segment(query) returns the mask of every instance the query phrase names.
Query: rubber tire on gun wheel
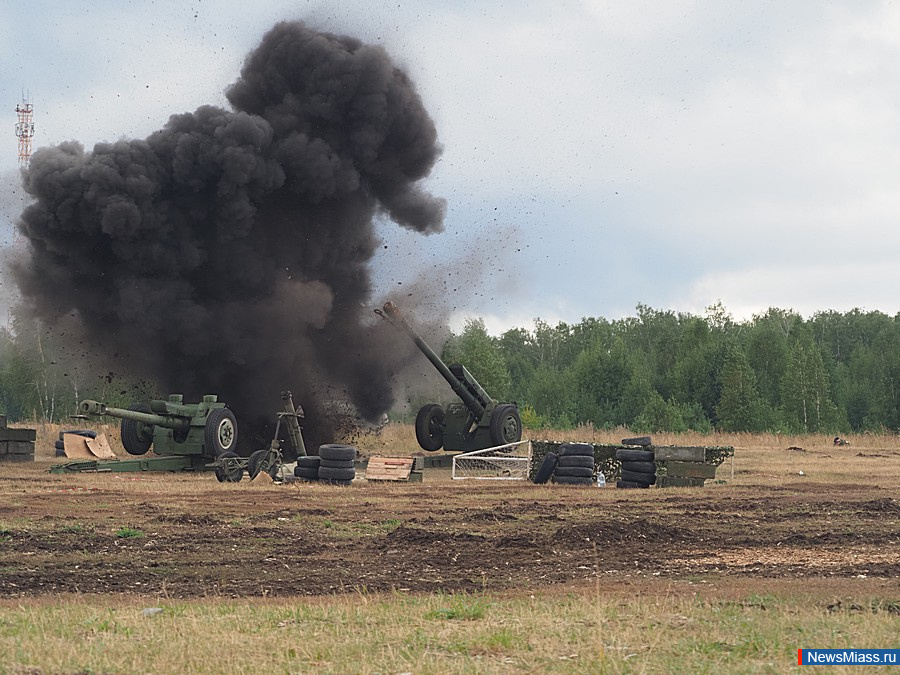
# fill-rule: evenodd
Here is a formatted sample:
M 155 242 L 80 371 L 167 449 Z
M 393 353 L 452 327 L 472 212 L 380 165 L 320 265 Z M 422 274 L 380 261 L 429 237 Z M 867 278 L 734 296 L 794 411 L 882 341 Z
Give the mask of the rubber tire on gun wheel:
M 559 460 L 558 467 L 585 467 L 593 469 L 595 461 L 593 455 L 589 456 L 581 455 L 568 455 L 564 456 L 561 456 Z
M 623 445 L 644 446 L 644 447 L 652 445 L 652 441 L 650 436 L 642 436 L 638 437 L 634 437 L 622 439 L 621 444 Z
M 568 477 L 591 478 L 593 475 L 593 467 L 565 467 L 558 463 L 554 473 L 555 477 Z
M 220 482 L 230 482 L 234 483 L 242 481 L 244 471 L 242 467 L 233 468 L 230 472 L 224 467 L 217 467 L 215 470 L 216 479 Z M 233 452 L 225 452 L 220 455 L 218 459 L 238 458 L 237 454 Z
M 318 473 L 318 478 L 322 481 L 335 481 L 352 480 L 355 476 L 355 468 L 336 468 L 320 467 Z
M 439 404 L 427 404 L 418 411 L 415 422 L 415 434 L 420 447 L 429 452 L 440 450 L 443 445 L 444 427 L 444 410 Z
M 594 457 L 594 445 L 583 443 L 566 443 L 561 445 L 560 445 L 557 452 L 561 458 L 569 456 L 583 456 Z
M 622 449 L 618 449 L 615 454 L 616 459 L 622 461 L 654 462 L 654 451 L 650 450 Z
M 621 467 L 623 471 L 627 471 L 643 473 L 656 474 L 656 466 L 654 462 L 632 461 L 621 461 Z
M 649 485 L 653 485 L 656 481 L 656 477 L 655 473 L 653 474 L 638 472 L 634 472 L 623 470 L 621 473 L 621 478 L 623 481 Z
M 500 404 L 492 410 L 489 426 L 491 441 L 497 446 L 505 445 L 521 441 L 522 425 L 517 406 L 512 404 Z
M 550 479 L 554 472 L 559 458 L 557 454 L 553 452 L 548 452 L 545 457 L 540 467 L 535 475 L 534 482 L 536 484 L 545 484 Z
M 261 470 L 261 466 L 264 460 L 269 453 L 269 449 L 261 449 L 252 453 L 249 458 L 247 468 L 248 473 L 251 480 L 255 479 Z M 268 469 L 269 476 L 274 479 L 278 471 L 278 466 L 274 465 Z
M 560 476 L 554 476 L 554 482 L 558 484 L 591 486 L 593 483 L 592 479 L 588 477 Z
M 146 429 L 147 425 L 137 421 L 123 418 L 120 427 L 120 437 L 124 448 L 130 455 L 142 455 L 149 451 L 152 444 L 152 433 Z M 144 404 L 134 404 L 127 409 L 136 412 L 149 413 L 151 412 L 148 406 Z M 150 438 L 146 438 L 149 433 Z
M 209 411 L 206 420 L 204 431 L 204 449 L 207 455 L 217 457 L 224 452 L 231 451 L 235 448 L 238 434 L 237 423 L 234 414 L 227 408 L 216 408 Z
M 324 444 L 319 446 L 318 455 L 322 461 L 352 461 L 356 459 L 357 450 L 355 446 L 334 443 L 332 444 Z

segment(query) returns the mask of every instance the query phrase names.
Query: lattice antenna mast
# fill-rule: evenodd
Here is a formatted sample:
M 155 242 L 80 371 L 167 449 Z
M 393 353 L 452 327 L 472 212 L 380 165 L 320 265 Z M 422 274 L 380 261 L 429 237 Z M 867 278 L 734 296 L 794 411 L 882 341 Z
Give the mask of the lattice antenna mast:
M 33 114 L 33 106 L 23 92 L 22 102 L 16 106 L 16 110 L 18 117 L 18 121 L 16 125 L 16 135 L 18 138 L 18 158 L 20 166 L 27 166 L 30 161 L 32 150 L 32 141 L 34 133 Z

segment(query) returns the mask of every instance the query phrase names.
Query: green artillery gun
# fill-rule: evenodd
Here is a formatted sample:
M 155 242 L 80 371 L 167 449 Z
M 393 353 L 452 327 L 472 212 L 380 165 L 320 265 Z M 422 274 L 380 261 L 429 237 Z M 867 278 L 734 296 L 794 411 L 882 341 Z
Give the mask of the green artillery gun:
M 79 414 L 87 416 L 108 416 L 121 418 L 121 438 L 124 449 L 131 455 L 143 455 L 152 447 L 157 456 L 189 456 L 200 460 L 204 458 L 214 459 L 223 453 L 233 451 L 237 442 L 237 425 L 234 414 L 213 395 L 205 395 L 199 403 L 184 404 L 182 394 L 170 394 L 166 400 L 152 400 L 148 406 L 141 404 L 133 405 L 129 409 L 113 408 L 92 400 L 82 401 L 79 405 Z
M 499 403 L 489 395 L 466 368 L 460 364 L 446 365 L 410 325 L 397 307 L 388 301 L 381 310 L 374 310 L 377 314 L 408 334 L 413 341 L 451 386 L 462 403 L 450 403 L 444 408 L 435 403 L 425 405 L 419 411 L 416 417 L 415 427 L 418 444 L 426 451 L 436 451 L 443 448 L 448 451 L 474 451 L 514 443 L 521 441 L 522 427 L 517 403 Z

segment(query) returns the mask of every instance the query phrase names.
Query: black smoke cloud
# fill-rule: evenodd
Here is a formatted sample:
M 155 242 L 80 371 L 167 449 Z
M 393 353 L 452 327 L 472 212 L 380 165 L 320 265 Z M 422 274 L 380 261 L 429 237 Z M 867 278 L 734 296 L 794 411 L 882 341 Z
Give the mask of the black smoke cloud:
M 154 378 L 164 389 L 194 396 L 215 392 L 242 416 L 270 415 L 279 390 L 290 387 L 306 408 L 331 395 L 348 397 L 365 417 L 373 418 L 391 406 L 390 375 L 398 362 L 386 341 L 397 339 L 371 327 L 369 263 L 378 245 L 372 221 L 381 215 L 424 235 L 441 231 L 445 203 L 418 188 L 441 154 L 435 127 L 410 81 L 381 48 L 349 37 L 318 32 L 299 22 L 278 23 L 247 58 L 238 80 L 226 91 L 232 111 L 205 105 L 194 112 L 172 116 L 166 126 L 145 139 L 100 143 L 87 153 L 77 141 L 35 151 L 24 184 L 34 202 L 24 210 L 18 227 L 30 243 L 31 256 L 13 269 L 20 291 L 34 314 L 50 323 L 72 312 L 79 316 L 92 352 L 118 356 L 135 372 Z

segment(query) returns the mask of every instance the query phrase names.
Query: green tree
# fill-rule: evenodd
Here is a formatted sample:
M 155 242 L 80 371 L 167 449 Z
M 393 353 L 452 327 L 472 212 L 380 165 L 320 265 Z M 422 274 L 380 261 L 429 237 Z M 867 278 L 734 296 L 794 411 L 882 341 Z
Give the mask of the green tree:
M 726 431 L 762 431 L 768 428 L 771 421 L 771 416 L 757 389 L 755 375 L 744 352 L 734 345 L 727 349 L 720 375 L 720 398 L 716 408 L 717 428 Z
M 444 348 L 443 360 L 448 363 L 461 363 L 491 396 L 498 400 L 507 400 L 511 386 L 510 375 L 502 352 L 495 340 L 488 334 L 483 319 L 468 319 L 465 324 L 463 332 L 458 336 L 448 341 Z
M 803 432 L 837 431 L 843 426 L 837 409 L 829 396 L 827 375 L 819 348 L 810 342 L 797 340 L 792 345 L 785 374 L 782 383 L 782 407 L 786 420 L 794 429 Z

